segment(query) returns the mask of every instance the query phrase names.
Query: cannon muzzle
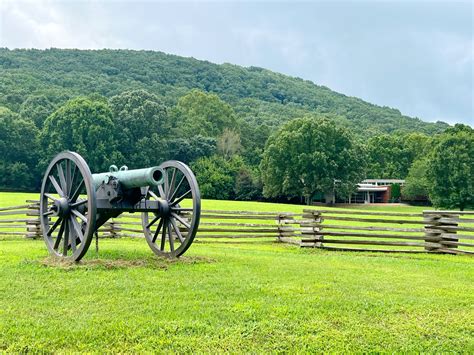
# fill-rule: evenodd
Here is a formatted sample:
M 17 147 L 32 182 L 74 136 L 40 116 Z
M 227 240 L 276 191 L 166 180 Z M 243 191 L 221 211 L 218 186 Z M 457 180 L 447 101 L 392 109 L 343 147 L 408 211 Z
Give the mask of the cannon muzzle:
M 103 173 L 92 174 L 93 182 L 96 189 L 103 183 L 108 183 L 111 177 L 118 179 L 122 187 L 128 189 L 141 187 L 152 186 L 163 184 L 164 180 L 164 172 L 162 168 L 158 167 L 153 167 L 141 169 L 129 170 L 126 166 L 122 166 L 120 170 L 113 164 L 110 168 L 109 172 Z

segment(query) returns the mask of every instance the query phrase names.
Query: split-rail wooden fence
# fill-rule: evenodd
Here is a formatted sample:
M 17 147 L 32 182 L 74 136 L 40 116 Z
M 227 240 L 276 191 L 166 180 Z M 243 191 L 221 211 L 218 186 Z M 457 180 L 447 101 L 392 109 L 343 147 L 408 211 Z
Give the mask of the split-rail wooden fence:
M 303 212 L 274 212 L 207 210 L 202 211 L 200 227 L 196 240 L 200 242 L 242 243 L 270 241 L 276 241 L 298 245 L 304 247 L 332 250 L 355 251 L 466 254 L 474 254 L 474 211 L 424 211 L 420 213 L 365 211 L 350 209 L 304 209 Z M 28 238 L 42 238 L 39 219 L 39 202 L 34 200 L 27 200 L 24 205 L 0 208 L 0 236 L 24 236 Z M 118 218 L 112 219 L 99 229 L 99 237 L 108 238 L 131 237 L 143 237 L 142 225 L 140 214 L 123 214 Z

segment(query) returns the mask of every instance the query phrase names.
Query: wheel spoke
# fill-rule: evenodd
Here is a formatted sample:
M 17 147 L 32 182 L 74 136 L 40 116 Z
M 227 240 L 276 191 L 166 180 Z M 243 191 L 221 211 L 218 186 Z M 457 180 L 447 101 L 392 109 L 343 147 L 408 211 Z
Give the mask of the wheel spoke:
M 69 194 L 71 194 L 73 185 L 76 177 L 76 173 L 78 169 L 77 165 L 74 165 L 74 169 L 72 173 L 70 188 Z
M 55 243 L 53 247 L 54 250 L 58 250 L 63 233 L 64 233 L 64 228 L 65 226 L 64 219 L 61 224 L 60 231 L 59 229 L 58 235 L 56 239 Z
M 180 241 L 182 244 L 185 240 L 185 239 L 181 233 L 181 232 L 177 226 L 176 222 L 174 218 L 170 218 L 170 221 L 174 230 Z
M 80 195 L 80 191 L 82 187 L 84 184 L 84 179 L 82 179 L 80 184 L 78 186 L 75 191 L 72 195 L 72 196 L 70 200 L 71 202 L 75 202 L 79 195 Z
M 164 199 L 166 199 L 169 193 L 170 188 L 168 176 L 168 170 L 170 169 L 164 169 Z
M 158 189 L 161 199 L 165 200 L 166 198 L 166 196 L 164 191 L 162 185 L 158 185 Z
M 173 206 L 181 202 L 188 194 L 192 192 L 192 190 L 190 189 L 182 195 L 173 202 L 172 201 L 171 206 Z
M 150 195 L 151 196 L 156 200 L 157 200 L 161 199 L 150 189 L 149 191 L 148 189 L 148 192 Z
M 57 167 L 59 177 L 61 188 L 63 191 L 66 196 L 68 190 L 67 187 L 66 181 L 63 169 L 61 165 L 61 162 L 58 162 Z
M 71 219 L 73 227 L 77 235 L 77 236 L 81 242 L 84 240 L 84 237 L 80 226 L 76 219 L 72 216 L 71 215 Z
M 72 187 L 71 174 L 71 162 L 68 158 L 68 160 L 66 160 L 66 193 L 68 196 L 71 192 Z
M 190 229 L 191 227 L 189 223 L 187 222 L 180 216 L 175 213 L 171 213 L 172 217 L 173 217 L 183 224 L 187 229 Z
M 44 193 L 45 196 L 54 201 L 59 201 L 59 199 L 55 197 L 48 193 Z
M 67 253 L 69 245 L 69 236 L 70 230 L 69 225 L 69 221 L 68 219 L 64 219 L 65 227 L 65 229 L 63 241 L 63 255 L 67 257 Z
M 183 176 L 174 190 L 172 195 L 170 196 L 169 201 L 173 201 L 174 198 L 176 194 L 179 190 L 179 189 L 181 186 L 181 185 L 185 178 L 185 175 L 183 175 Z
M 62 218 L 60 216 L 56 221 L 50 228 L 47 233 L 47 236 L 51 236 L 51 235 L 57 227 L 62 222 Z
M 187 208 L 175 207 L 171 207 L 172 212 L 173 211 L 186 212 L 190 212 L 194 211 L 194 208 Z
M 51 210 L 42 214 L 44 215 L 42 216 L 48 216 L 54 214 L 54 212 L 55 211 Z
M 87 217 L 85 216 L 81 213 L 76 210 L 72 209 L 74 210 L 71 210 L 71 214 L 72 213 L 86 223 L 88 222 Z
M 88 199 L 84 199 L 86 200 L 76 201 L 76 202 L 71 204 L 70 206 L 71 208 L 75 208 L 79 206 L 87 203 L 88 201 Z
M 167 199 L 169 199 L 170 195 L 174 192 L 174 187 L 176 180 L 176 176 L 177 170 L 175 167 L 173 170 L 171 181 L 169 186 L 169 190 L 167 195 Z
M 49 174 L 49 178 L 55 189 L 58 194 L 62 197 L 66 196 L 64 194 L 64 193 L 56 180 L 54 176 L 50 175 Z
M 161 216 L 156 216 L 146 227 L 146 228 L 150 228 L 157 220 L 161 218 Z
M 72 230 L 70 230 L 70 240 L 72 253 L 74 253 L 76 250 L 76 245 L 77 231 L 74 227 L 74 223 L 72 221 L 74 220 L 74 216 L 70 216 L 72 227 Z
M 152 241 L 154 244 L 156 240 L 163 225 L 163 219 L 161 219 L 155 232 L 153 237 Z
M 163 229 L 161 241 L 160 250 L 163 251 L 164 251 L 165 244 L 166 238 L 167 221 L 164 221 L 163 224 Z
M 171 227 L 169 221 L 168 223 L 168 232 L 170 247 L 170 251 L 173 252 L 174 252 L 174 239 L 173 239 Z

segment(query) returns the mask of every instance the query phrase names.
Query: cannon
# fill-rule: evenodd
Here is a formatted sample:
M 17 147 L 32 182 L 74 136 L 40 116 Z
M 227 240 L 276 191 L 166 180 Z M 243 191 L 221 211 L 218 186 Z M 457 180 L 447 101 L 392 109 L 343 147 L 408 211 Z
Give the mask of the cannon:
M 102 225 L 110 219 L 117 217 L 124 212 L 141 212 L 141 222 L 145 238 L 149 246 L 156 255 L 170 257 L 178 257 L 187 251 L 194 239 L 199 225 L 201 206 L 199 188 L 194 174 L 186 164 L 178 161 L 167 161 L 158 166 L 144 169 L 130 170 L 124 165 L 119 170 L 116 165 L 111 165 L 108 172 L 92 174 L 85 160 L 75 152 L 65 151 L 54 157 L 46 170 L 42 183 L 40 197 L 40 222 L 44 240 L 51 255 L 78 262 L 86 253 L 94 236 Z

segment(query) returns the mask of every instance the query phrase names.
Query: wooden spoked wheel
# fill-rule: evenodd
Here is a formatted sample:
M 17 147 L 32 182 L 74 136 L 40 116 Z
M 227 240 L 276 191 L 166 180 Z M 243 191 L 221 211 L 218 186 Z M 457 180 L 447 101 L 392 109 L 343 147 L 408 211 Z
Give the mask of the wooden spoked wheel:
M 66 151 L 59 154 L 53 159 L 46 171 L 41 188 L 40 203 L 40 219 L 44 240 L 50 253 L 55 256 L 75 261 L 79 261 L 85 254 L 89 247 L 95 231 L 96 211 L 95 191 L 93 187 L 90 169 L 84 159 L 78 154 Z
M 160 165 L 164 172 L 164 183 L 156 187 L 148 189 L 146 199 L 156 200 L 160 200 L 163 207 L 161 213 L 145 212 L 142 213 L 142 223 L 146 240 L 150 247 L 156 255 L 170 257 L 178 257 L 184 253 L 192 243 L 196 234 L 199 224 L 201 208 L 200 194 L 197 182 L 195 176 L 187 165 L 178 161 L 167 161 Z

